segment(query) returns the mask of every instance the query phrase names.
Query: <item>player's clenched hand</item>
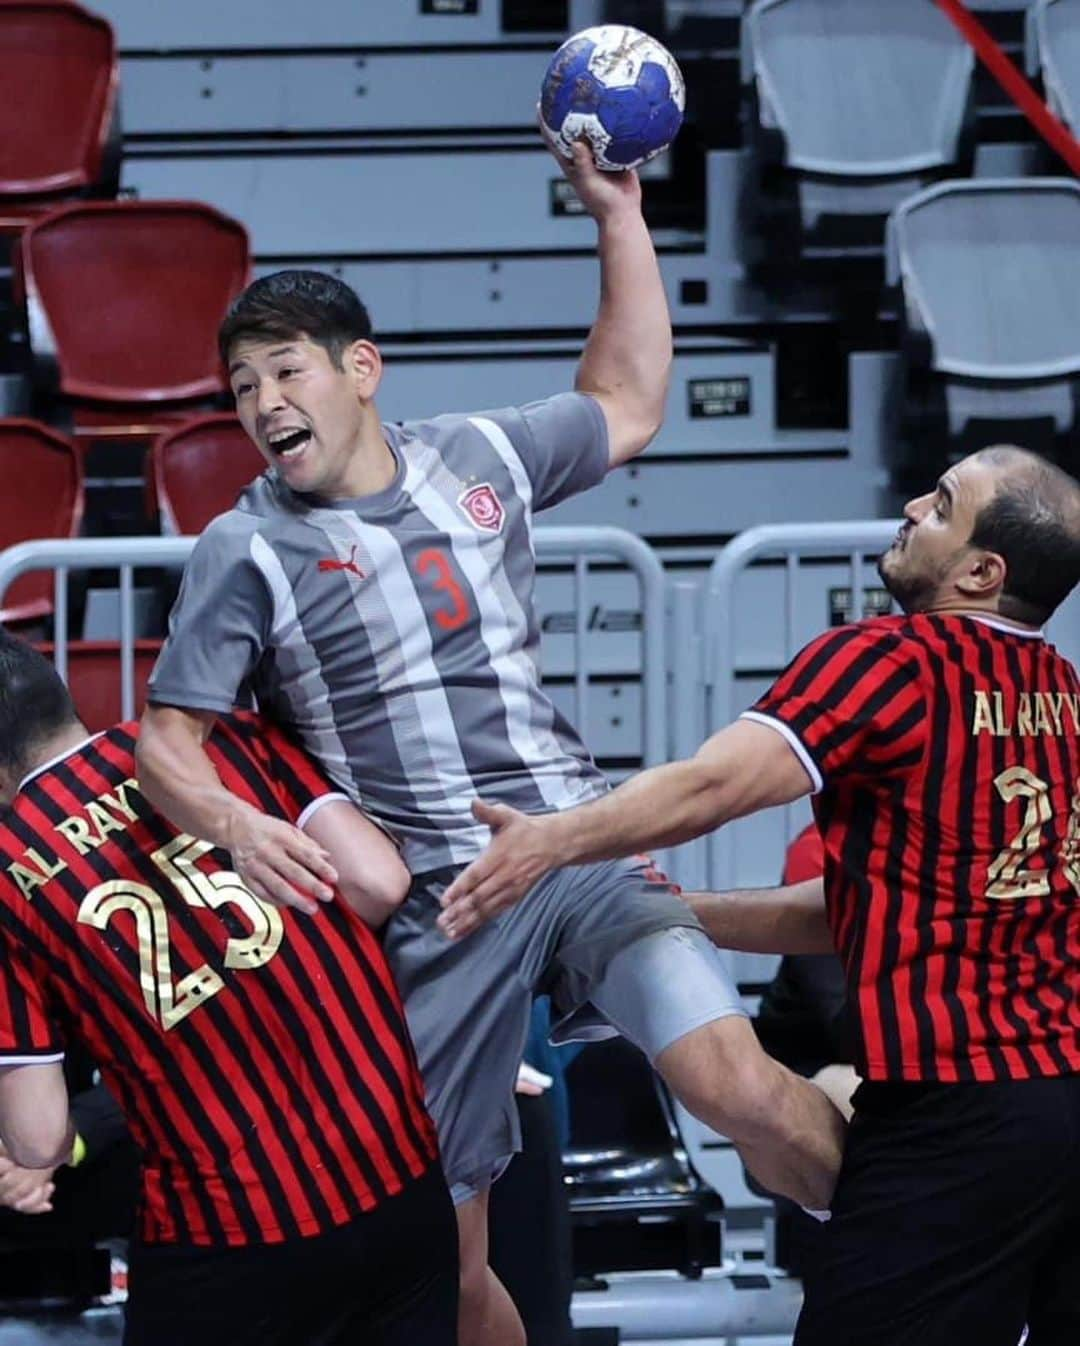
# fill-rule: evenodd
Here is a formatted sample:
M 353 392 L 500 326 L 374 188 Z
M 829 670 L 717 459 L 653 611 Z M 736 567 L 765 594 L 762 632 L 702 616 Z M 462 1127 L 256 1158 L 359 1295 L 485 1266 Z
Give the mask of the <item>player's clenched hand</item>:
M 641 203 L 641 189 L 637 173 L 632 170 L 618 172 L 602 171 L 597 167 L 588 141 L 579 141 L 573 145 L 573 157 L 568 159 L 558 147 L 538 115 L 541 133 L 549 149 L 556 158 L 588 213 L 598 221 L 628 207 L 639 212 Z
M 529 816 L 505 805 L 492 805 L 476 800 L 472 809 L 475 819 L 492 827 L 493 837 L 487 850 L 457 877 L 440 899 L 444 909 L 438 920 L 439 927 L 452 939 L 459 939 L 471 933 L 501 910 L 517 903 L 552 866 L 550 845 L 546 839 L 545 818 Z
M 23 1168 L 14 1163 L 0 1145 L 0 1205 L 27 1214 L 41 1214 L 52 1210 L 51 1197 L 55 1188 L 52 1178 L 55 1170 L 51 1168 L 41 1170 Z
M 258 898 L 278 907 L 294 907 L 308 914 L 318 911 L 317 901 L 332 901 L 337 874 L 327 853 L 297 827 L 251 808 L 239 812 L 229 823 L 229 849 L 235 870 L 247 888 Z

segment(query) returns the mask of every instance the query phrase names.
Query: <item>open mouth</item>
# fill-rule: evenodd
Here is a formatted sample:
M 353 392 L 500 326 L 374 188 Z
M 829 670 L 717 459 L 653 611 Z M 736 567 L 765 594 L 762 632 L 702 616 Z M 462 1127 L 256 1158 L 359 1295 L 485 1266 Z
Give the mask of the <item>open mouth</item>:
M 312 436 L 310 430 L 302 428 L 278 430 L 267 437 L 268 446 L 276 456 L 286 461 L 299 455 Z

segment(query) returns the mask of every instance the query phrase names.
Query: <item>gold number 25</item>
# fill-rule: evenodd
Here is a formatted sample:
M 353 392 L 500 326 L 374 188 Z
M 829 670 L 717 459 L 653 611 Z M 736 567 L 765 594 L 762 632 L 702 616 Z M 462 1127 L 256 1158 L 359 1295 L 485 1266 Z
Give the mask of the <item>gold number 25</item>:
M 205 962 L 175 983 L 172 976 L 168 915 L 165 902 L 152 887 L 136 881 L 121 879 L 98 884 L 82 899 L 77 920 L 104 932 L 116 911 L 129 911 L 135 917 L 140 967 L 140 985 L 147 1009 L 168 1031 L 225 986 L 222 977 Z M 264 966 L 277 952 L 284 934 L 281 912 L 253 896 L 233 870 L 207 874 L 197 868 L 196 861 L 212 849 L 210 844 L 182 833 L 152 855 L 152 860 L 189 906 L 216 908 L 230 902 L 241 910 L 252 926 L 250 935 L 228 939 L 223 963 L 227 969 L 249 969 Z
M 1024 767 L 1016 766 L 1001 773 L 993 783 L 1006 804 L 1018 798 L 1026 800 L 1023 822 L 1020 830 L 989 866 L 986 894 L 989 898 L 1003 900 L 1047 896 L 1051 889 L 1048 869 L 1025 868 L 1023 863 L 1038 852 L 1043 829 L 1053 816 L 1048 784 Z M 1074 794 L 1068 830 L 1061 856 L 1066 877 L 1080 896 L 1080 781 Z

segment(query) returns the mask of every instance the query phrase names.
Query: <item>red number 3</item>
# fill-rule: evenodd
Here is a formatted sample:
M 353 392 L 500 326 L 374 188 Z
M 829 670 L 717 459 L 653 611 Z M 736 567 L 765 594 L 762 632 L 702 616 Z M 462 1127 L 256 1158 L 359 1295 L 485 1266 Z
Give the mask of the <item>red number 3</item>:
M 432 584 L 433 590 L 447 594 L 450 606 L 437 609 L 434 614 L 435 622 L 445 631 L 457 630 L 465 624 L 469 616 L 469 606 L 465 593 L 452 574 L 449 560 L 445 552 L 436 548 L 427 548 L 416 557 L 416 571 L 422 578 L 432 571 L 436 573 Z

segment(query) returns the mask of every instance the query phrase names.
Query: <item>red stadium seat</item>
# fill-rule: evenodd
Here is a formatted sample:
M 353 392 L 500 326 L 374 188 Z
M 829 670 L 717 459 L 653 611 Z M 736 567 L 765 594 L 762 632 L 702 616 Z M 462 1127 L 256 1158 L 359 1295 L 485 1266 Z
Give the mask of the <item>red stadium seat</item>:
M 0 420 L 0 472 L 6 484 L 0 509 L 0 551 L 21 542 L 42 538 L 62 538 L 78 536 L 84 508 L 83 462 L 80 450 L 70 439 L 36 422 L 22 419 Z M 36 620 L 53 613 L 53 581 L 51 572 L 41 571 L 19 577 L 0 598 L 0 622 L 7 623 Z
M 242 489 L 265 469 L 266 463 L 234 415 L 220 414 L 192 419 L 165 433 L 154 443 L 147 466 L 149 480 L 161 511 L 163 532 L 196 536 L 212 518 L 231 507 Z
M 67 683 L 81 720 L 93 733 L 108 728 L 122 719 L 120 661 L 120 644 L 115 641 L 71 641 L 68 646 Z M 134 652 L 135 715 L 140 714 L 145 705 L 147 682 L 161 647 L 161 642 L 154 640 L 136 640 Z M 42 643 L 37 646 L 48 658 L 53 659 L 54 649 L 51 643 Z
M 24 232 L 16 252 L 17 280 L 27 305 L 31 345 L 36 361 L 55 362 L 57 392 L 74 406 L 77 432 L 101 439 L 133 434 L 143 437 L 226 388 L 216 348 L 216 330 L 231 300 L 247 283 L 250 268 L 248 235 L 239 223 L 198 202 L 83 202 L 62 207 L 38 220 Z
M 97 188 L 108 175 L 107 148 L 115 112 L 118 70 L 114 33 L 109 23 L 68 0 L 0 0 L 0 50 L 3 54 L 4 124 L 0 142 L 0 231 L 18 231 L 43 210 L 68 196 Z

